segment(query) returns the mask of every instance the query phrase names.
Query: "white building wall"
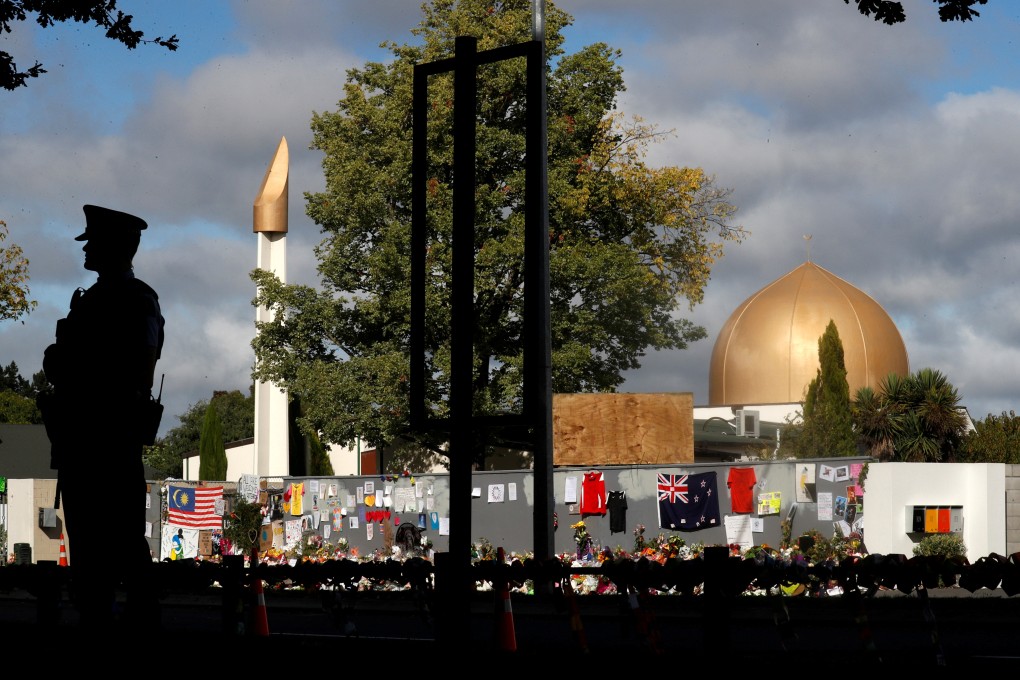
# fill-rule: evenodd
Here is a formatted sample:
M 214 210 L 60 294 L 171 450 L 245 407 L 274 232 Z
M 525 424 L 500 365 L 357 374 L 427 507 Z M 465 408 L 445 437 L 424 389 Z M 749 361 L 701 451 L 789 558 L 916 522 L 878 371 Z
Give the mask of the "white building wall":
M 227 448 L 226 451 L 228 463 L 226 477 L 226 481 L 235 482 L 239 481 L 242 475 L 249 474 L 253 475 L 258 474 L 256 470 L 258 463 L 256 459 L 256 448 L 254 443 Z
M 201 480 L 199 475 L 200 457 L 198 453 L 183 459 L 182 479 L 186 481 L 223 481 L 238 482 L 243 474 L 256 474 L 257 463 L 254 442 L 226 448 L 227 466 L 226 478 L 222 480 Z
M 962 505 L 963 535 L 968 559 L 973 560 L 991 553 L 1005 554 L 1006 512 L 1005 465 L 992 463 L 966 464 L 876 463 L 869 463 L 865 486 L 865 542 L 870 553 L 913 555 L 913 548 L 924 535 L 907 533 L 907 507 L 916 505 L 933 506 Z
M 8 552 L 13 554 L 15 544 L 26 543 L 31 547 L 32 562 L 36 563 L 41 560 L 58 562 L 59 558 L 59 535 L 64 529 L 63 509 L 58 509 L 56 527 L 44 529 L 39 527 L 39 508 L 53 508 L 57 480 L 23 479 L 8 479 Z M 70 548 L 65 545 L 66 553 L 70 558 Z
M 199 480 L 199 454 L 184 458 L 183 463 L 183 479 L 187 481 L 223 481 L 238 482 L 242 474 L 254 474 L 262 477 L 257 471 L 256 449 L 253 443 L 227 447 L 226 452 L 228 464 L 225 480 Z M 351 476 L 359 474 L 360 449 L 354 448 L 330 446 L 327 451 L 335 476 Z
M 332 446 L 328 447 L 327 452 L 335 475 L 340 476 L 352 476 L 360 474 L 360 463 L 361 451 L 368 448 L 365 443 L 359 440 L 355 447 L 348 447 Z
M 34 528 L 37 523 L 37 510 L 31 509 L 34 502 L 34 480 L 28 479 L 8 479 L 9 532 L 8 537 L 8 551 L 13 553 L 15 544 L 22 543 L 32 543 L 34 536 Z

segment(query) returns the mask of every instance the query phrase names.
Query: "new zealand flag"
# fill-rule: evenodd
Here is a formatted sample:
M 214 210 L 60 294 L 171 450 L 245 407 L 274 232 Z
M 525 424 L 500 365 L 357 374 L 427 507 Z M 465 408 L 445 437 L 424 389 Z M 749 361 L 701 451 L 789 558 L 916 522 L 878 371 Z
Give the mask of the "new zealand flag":
M 716 475 L 715 471 L 697 474 L 679 475 L 657 474 L 657 485 L 659 524 L 660 528 L 678 531 L 694 531 L 719 526 L 721 522 L 719 508 Z

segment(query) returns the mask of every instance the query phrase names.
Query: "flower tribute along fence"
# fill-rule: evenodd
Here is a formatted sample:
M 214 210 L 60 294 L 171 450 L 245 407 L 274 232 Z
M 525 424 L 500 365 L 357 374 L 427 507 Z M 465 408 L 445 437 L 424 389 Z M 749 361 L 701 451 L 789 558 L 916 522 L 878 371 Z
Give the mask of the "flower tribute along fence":
M 799 550 L 781 551 L 760 547 L 738 554 L 727 546 L 710 546 L 682 557 L 661 554 L 615 555 L 606 550 L 588 559 L 561 556 L 545 561 L 510 554 L 502 561 L 483 549 L 467 572 L 474 585 L 472 625 L 467 635 L 488 651 L 485 620 L 495 619 L 492 607 L 502 596 L 517 618 L 515 645 L 523 653 L 574 646 L 584 652 L 640 649 L 653 654 L 674 653 L 699 645 L 710 658 L 765 655 L 861 652 L 883 663 L 895 658 L 944 660 L 943 648 L 962 658 L 979 654 L 972 643 L 975 629 L 985 631 L 982 651 L 998 653 L 1015 638 L 999 632 L 1017 621 L 1011 597 L 981 597 L 979 591 L 996 590 L 1010 596 L 1020 593 L 1020 553 L 1007 557 L 993 554 L 971 563 L 964 557 L 884 555 L 850 555 L 814 562 Z M 254 640 L 250 583 L 264 584 L 270 629 L 276 632 L 289 607 L 312 596 L 335 632 L 320 627 L 312 637 L 320 644 L 351 638 L 362 645 L 374 638 L 360 629 L 365 616 L 387 617 L 384 638 L 426 643 L 464 645 L 464 638 L 450 638 L 444 573 L 430 560 L 419 556 L 403 560 L 307 559 L 289 563 L 246 562 L 242 556 L 227 556 L 222 562 L 188 559 L 155 563 L 153 578 L 167 604 L 180 600 L 220 603 L 217 626 L 225 639 Z M 46 563 L 0 567 L 0 592 L 21 588 L 35 596 L 37 624 L 49 630 L 60 620 L 61 602 L 74 569 Z M 963 596 L 936 600 L 934 609 L 928 601 L 928 591 L 950 589 Z M 209 642 L 208 630 L 185 629 Z M 923 641 L 903 646 L 889 636 Z M 291 631 L 278 640 L 299 640 L 300 633 Z M 479 619 L 479 602 L 489 613 Z M 960 642 L 961 621 L 968 639 Z M 953 615 L 943 616 L 951 604 Z
M 1020 593 L 1020 552 L 1009 556 L 992 554 L 972 562 L 963 557 L 854 554 L 814 561 L 798 549 L 781 551 L 758 546 L 738 555 L 727 546 L 709 546 L 684 558 L 660 554 L 613 555 L 607 550 L 586 560 L 559 557 L 543 562 L 509 553 L 503 563 L 484 551 L 473 562 L 471 572 L 476 591 L 491 591 L 497 582 L 508 581 L 511 591 L 520 595 L 535 594 L 534 582 L 545 581 L 579 595 L 627 594 L 695 597 L 708 594 L 727 597 L 764 595 L 822 597 L 851 595 L 869 597 L 881 590 L 896 590 L 904 594 L 939 588 L 958 588 L 974 593 L 981 589 L 1001 589 L 1008 597 Z M 439 575 L 430 559 L 415 557 L 405 560 L 305 559 L 294 564 L 244 563 L 243 570 L 212 561 L 186 560 L 154 563 L 154 577 L 165 592 L 203 592 L 249 576 L 261 578 L 271 589 L 332 590 L 433 590 Z M 46 590 L 66 587 L 74 570 L 46 564 L 10 564 L 0 568 L 0 591 L 24 590 L 38 597 Z

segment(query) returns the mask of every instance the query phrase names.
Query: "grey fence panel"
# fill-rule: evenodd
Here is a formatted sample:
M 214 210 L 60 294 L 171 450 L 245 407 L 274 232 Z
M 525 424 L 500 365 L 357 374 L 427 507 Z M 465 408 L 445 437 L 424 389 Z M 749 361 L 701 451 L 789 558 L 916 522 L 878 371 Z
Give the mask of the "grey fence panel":
M 863 532 L 863 496 L 848 493 L 848 487 L 857 491 L 857 478 L 850 474 L 871 459 L 867 458 L 840 458 L 803 461 L 742 461 L 734 463 L 649 466 L 562 467 L 554 470 L 555 504 L 558 526 L 553 534 L 556 554 L 576 552 L 573 525 L 583 520 L 597 547 L 634 551 L 636 526 L 644 525 L 644 538 L 650 542 L 660 535 L 680 535 L 688 545 L 727 545 L 733 537 L 727 533 L 726 518 L 738 515 L 760 521 L 760 530 L 751 533 L 751 544 L 778 547 L 782 540 L 782 521 L 790 517 L 792 538 L 814 529 L 829 537 L 852 528 Z M 448 551 L 448 537 L 441 529 L 449 519 L 449 478 L 447 474 L 423 474 L 410 477 L 365 476 L 359 477 L 283 478 L 285 488 L 293 483 L 303 484 L 302 514 L 309 515 L 314 507 L 325 513 L 331 528 L 325 542 L 336 543 L 341 536 L 362 555 L 386 551 L 382 522 L 411 522 L 424 528 L 423 533 L 437 552 Z M 471 508 L 472 539 L 475 544 L 487 543 L 523 555 L 533 550 L 534 483 L 530 470 L 474 472 Z M 657 479 L 659 474 L 676 475 L 715 472 L 720 518 L 718 526 L 695 531 L 676 531 L 659 526 Z M 566 503 L 567 480 L 574 480 L 579 501 L 584 472 L 601 471 L 607 492 L 623 491 L 628 505 L 622 531 L 611 531 L 611 514 L 580 514 L 579 502 Z M 734 513 L 733 494 L 727 483 L 731 468 L 754 469 L 753 512 Z M 389 487 L 390 507 L 366 507 L 364 503 L 347 506 L 347 496 L 357 499 L 359 486 L 363 492 L 368 482 L 379 495 Z M 779 513 L 759 513 L 761 495 L 779 493 Z M 798 488 L 804 468 L 810 466 L 814 482 L 807 484 L 807 496 L 798 502 Z M 335 507 L 345 506 L 348 512 L 338 531 L 329 520 Z M 317 480 L 321 493 L 314 499 L 308 494 L 309 482 Z M 820 519 L 818 497 L 828 493 L 832 503 L 823 503 Z M 369 540 L 366 526 L 374 517 L 373 536 Z M 325 534 L 322 520 L 317 528 L 306 533 Z M 350 528 L 351 516 L 358 516 L 358 528 Z M 336 496 L 327 494 L 331 485 L 335 485 Z M 820 477 L 823 470 L 831 474 L 829 480 Z M 300 519 L 286 513 L 284 520 Z

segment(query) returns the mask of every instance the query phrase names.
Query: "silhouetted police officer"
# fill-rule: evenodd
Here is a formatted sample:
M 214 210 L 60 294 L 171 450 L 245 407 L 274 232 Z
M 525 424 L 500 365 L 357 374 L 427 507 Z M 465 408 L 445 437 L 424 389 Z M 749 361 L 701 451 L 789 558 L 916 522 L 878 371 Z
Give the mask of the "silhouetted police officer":
M 144 532 L 146 483 L 142 459 L 143 446 L 151 443 L 159 419 L 153 424 L 151 395 L 155 368 L 164 341 L 163 320 L 156 291 L 134 276 L 132 262 L 147 223 L 134 215 L 85 204 L 86 231 L 75 239 L 84 242 L 85 268 L 99 274 L 96 282 L 86 290 L 75 290 L 67 317 L 57 323 L 56 342 L 45 350 L 43 369 L 53 390 L 42 412 L 51 442 L 51 466 L 57 470 L 59 499 L 63 504 L 71 572 L 72 596 L 86 630 L 98 630 L 113 622 L 117 588 L 122 585 L 127 595 L 127 613 L 157 624 L 154 592 L 149 586 L 153 561 Z

